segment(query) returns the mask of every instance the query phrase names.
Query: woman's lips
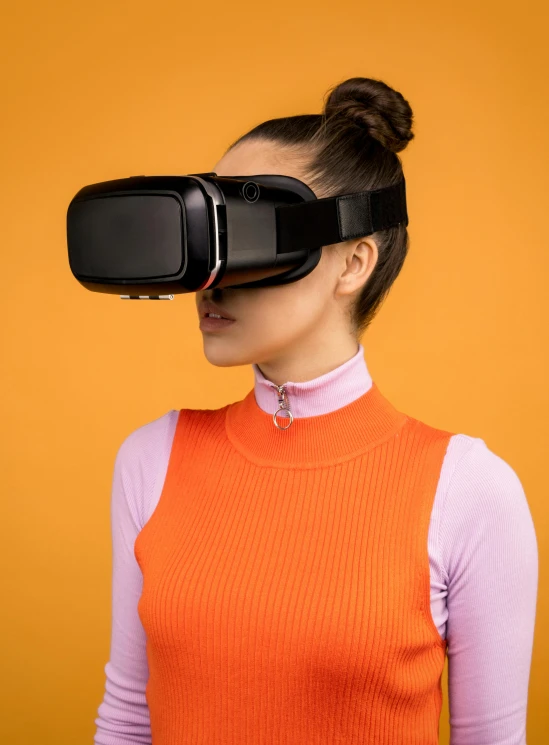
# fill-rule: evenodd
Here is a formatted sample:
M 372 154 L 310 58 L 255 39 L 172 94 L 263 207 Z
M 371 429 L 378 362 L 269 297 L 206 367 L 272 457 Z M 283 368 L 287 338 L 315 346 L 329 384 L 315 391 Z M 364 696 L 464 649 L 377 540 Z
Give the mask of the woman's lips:
M 234 324 L 237 321 L 223 318 L 219 318 L 207 316 L 203 316 L 200 320 L 200 329 L 203 331 L 217 331 L 222 330 Z

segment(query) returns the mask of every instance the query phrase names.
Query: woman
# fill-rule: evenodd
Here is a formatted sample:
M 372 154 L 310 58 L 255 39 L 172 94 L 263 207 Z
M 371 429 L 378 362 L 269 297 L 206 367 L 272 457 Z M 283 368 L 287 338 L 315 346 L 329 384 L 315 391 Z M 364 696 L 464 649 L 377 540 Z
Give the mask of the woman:
M 271 743 L 437 743 L 442 698 L 441 673 L 448 653 L 451 745 L 525 743 L 525 723 L 537 593 L 537 541 L 526 497 L 515 471 L 479 438 L 438 429 L 396 410 L 371 379 L 360 339 L 402 267 L 409 243 L 405 225 L 324 248 L 318 267 L 298 282 L 273 287 L 212 289 L 195 293 L 206 358 L 215 366 L 252 365 L 256 384 L 244 399 L 215 410 L 176 409 L 130 433 L 116 456 L 112 496 L 113 558 L 113 626 L 105 695 L 98 712 L 95 745 L 218 743 L 250 744 Z M 412 109 L 402 95 L 377 79 L 351 78 L 331 90 L 322 115 L 306 115 L 266 121 L 233 144 L 213 169 L 219 176 L 285 174 L 302 179 L 320 197 L 384 187 L 403 178 L 398 153 L 411 138 Z

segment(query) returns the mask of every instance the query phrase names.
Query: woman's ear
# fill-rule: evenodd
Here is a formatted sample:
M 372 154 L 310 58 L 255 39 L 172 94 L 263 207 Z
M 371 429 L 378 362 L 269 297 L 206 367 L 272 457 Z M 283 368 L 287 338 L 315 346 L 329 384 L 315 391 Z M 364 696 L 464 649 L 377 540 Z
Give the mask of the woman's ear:
M 370 236 L 367 237 L 349 240 L 341 244 L 343 251 L 339 252 L 344 256 L 344 266 L 337 283 L 336 294 L 345 295 L 352 295 L 364 285 L 373 271 L 378 259 L 378 249 L 375 240 Z

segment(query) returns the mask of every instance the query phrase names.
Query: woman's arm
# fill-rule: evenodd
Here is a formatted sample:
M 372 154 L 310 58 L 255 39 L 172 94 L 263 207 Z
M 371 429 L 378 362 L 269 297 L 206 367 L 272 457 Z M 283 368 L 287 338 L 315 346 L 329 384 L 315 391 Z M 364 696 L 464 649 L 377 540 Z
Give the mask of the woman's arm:
M 508 463 L 492 452 L 480 438 L 472 438 L 471 445 L 458 462 L 448 488 L 440 523 L 440 544 L 448 587 L 447 603 L 448 613 L 447 627 L 451 745 L 526 745 L 526 714 L 536 608 L 538 576 L 538 554 L 535 530 L 525 493 L 517 475 Z
M 134 543 L 137 535 L 152 512 L 163 483 L 169 451 L 169 441 L 178 412 L 173 411 L 141 427 L 130 434 L 119 448 L 115 461 L 111 497 L 111 519 L 113 568 L 112 579 L 112 620 L 110 658 L 105 667 L 106 681 L 104 697 L 98 709 L 94 745 L 151 745 L 151 734 L 149 712 L 145 696 L 145 690 L 149 674 L 146 653 L 146 636 L 137 611 L 137 606 L 142 590 L 142 574 L 134 555 Z

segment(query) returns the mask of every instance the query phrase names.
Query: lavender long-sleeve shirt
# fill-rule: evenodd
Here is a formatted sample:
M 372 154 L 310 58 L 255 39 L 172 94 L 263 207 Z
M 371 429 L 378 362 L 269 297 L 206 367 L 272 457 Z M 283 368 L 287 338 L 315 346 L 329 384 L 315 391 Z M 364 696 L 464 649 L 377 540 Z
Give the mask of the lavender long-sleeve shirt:
M 451 745 L 526 745 L 526 713 L 538 585 L 538 553 L 535 529 L 521 482 L 511 466 L 490 450 L 482 439 L 456 433 L 450 440 L 440 474 L 431 514 L 427 547 L 431 581 L 431 614 L 442 638 L 447 639 L 449 701 Z M 173 410 L 131 432 L 120 446 L 115 460 L 111 498 L 112 551 L 113 555 L 111 656 L 105 666 L 106 684 L 96 720 L 95 745 L 151 745 L 151 730 L 145 691 L 148 675 L 145 634 L 136 607 L 142 591 L 142 575 L 134 555 L 134 540 L 154 510 L 163 488 L 178 412 Z M 364 357 L 364 347 L 360 345 L 354 357 L 331 372 L 306 382 L 284 384 L 293 417 L 318 416 L 346 405 L 365 393 L 373 384 Z M 259 367 L 253 364 L 256 403 L 269 414 L 278 408 L 276 388 L 263 375 Z

